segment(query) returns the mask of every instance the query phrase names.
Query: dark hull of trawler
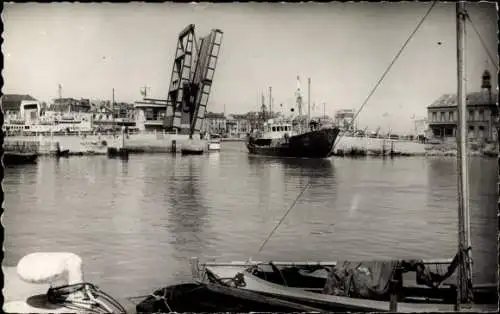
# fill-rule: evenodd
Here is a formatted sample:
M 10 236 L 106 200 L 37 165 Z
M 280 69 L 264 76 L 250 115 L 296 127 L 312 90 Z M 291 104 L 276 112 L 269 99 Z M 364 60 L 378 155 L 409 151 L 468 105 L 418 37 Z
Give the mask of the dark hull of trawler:
M 247 143 L 247 148 L 251 154 L 281 157 L 315 158 L 325 158 L 331 156 L 333 152 L 333 147 L 339 132 L 339 128 L 324 128 L 326 129 L 315 130 L 298 135 L 292 136 L 285 141 L 284 139 L 274 139 L 256 138 L 250 137 Z

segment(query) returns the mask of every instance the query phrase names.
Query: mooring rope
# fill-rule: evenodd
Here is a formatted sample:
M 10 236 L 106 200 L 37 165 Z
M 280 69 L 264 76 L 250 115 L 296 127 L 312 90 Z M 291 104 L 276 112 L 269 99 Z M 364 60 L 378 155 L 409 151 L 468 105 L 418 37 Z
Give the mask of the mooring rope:
M 395 63 L 397 61 L 404 50 L 416 33 L 427 18 L 438 1 L 434 0 L 430 7 L 426 13 L 419 22 L 413 31 L 402 46 L 389 65 L 382 75 L 369 94 L 358 110 L 354 116 L 353 121 L 354 122 L 364 107 L 383 81 L 390 70 Z M 333 146 L 332 151 L 336 146 L 344 134 L 340 134 Z
M 91 283 L 77 283 L 79 284 L 67 285 L 55 288 L 50 288 L 47 293 L 48 301 L 54 304 L 64 304 L 66 307 L 84 310 L 85 312 L 100 313 L 126 313 L 126 312 L 122 305 L 112 297 Z
M 269 234 L 264 241 L 257 252 L 258 253 L 260 253 L 274 233 L 282 223 L 284 220 L 295 206 L 298 201 L 303 194 L 310 185 L 310 183 L 307 183 L 302 189 L 292 204 L 276 225 Z

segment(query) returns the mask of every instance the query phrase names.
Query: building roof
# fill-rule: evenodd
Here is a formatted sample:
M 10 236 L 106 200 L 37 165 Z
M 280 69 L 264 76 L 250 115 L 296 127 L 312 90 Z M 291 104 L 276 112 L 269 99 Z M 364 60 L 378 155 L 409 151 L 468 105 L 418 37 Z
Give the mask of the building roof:
M 16 94 L 6 94 L 1 97 L 1 106 L 2 110 L 6 111 L 7 110 L 12 110 L 16 111 L 20 110 L 20 105 L 23 100 L 34 101 L 38 101 L 35 98 L 27 94 L 26 95 Z
M 218 113 L 208 112 L 205 114 L 205 118 L 212 119 L 225 119 L 225 117 L 223 113 Z
M 467 94 L 467 105 L 493 105 L 496 103 L 498 95 L 496 92 L 492 92 L 493 103 L 490 103 L 488 93 L 482 92 L 474 92 Z M 426 108 L 452 107 L 457 107 L 457 94 L 445 94 L 436 100 L 430 105 Z

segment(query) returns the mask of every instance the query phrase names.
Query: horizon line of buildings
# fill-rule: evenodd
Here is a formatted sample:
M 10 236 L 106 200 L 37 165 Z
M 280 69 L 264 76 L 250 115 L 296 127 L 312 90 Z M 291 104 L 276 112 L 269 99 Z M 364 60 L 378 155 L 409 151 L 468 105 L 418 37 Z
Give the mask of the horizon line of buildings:
M 53 103 L 49 104 L 39 101 L 30 95 L 6 94 L 1 97 L 1 108 L 4 113 L 4 124 L 14 124 L 17 130 L 23 124 L 49 123 L 49 120 L 62 120 L 66 123 L 76 124 L 77 120 L 85 122 L 87 128 L 95 128 L 108 129 L 125 126 L 143 131 L 158 131 L 164 129 L 164 125 L 166 106 L 165 101 L 146 99 L 134 103 L 120 102 L 113 102 L 109 100 L 91 100 L 87 98 L 78 99 L 70 97 L 53 99 Z M 481 88 L 479 92 L 472 92 L 467 94 L 468 119 L 468 134 L 470 138 L 489 141 L 498 140 L 499 112 L 497 105 L 498 94 L 491 89 L 491 74 L 487 69 L 482 74 Z M 446 140 L 456 137 L 457 127 L 457 107 L 456 94 L 444 94 L 427 107 L 427 117 L 422 119 L 412 118 L 414 125 L 413 135 Z M 229 114 L 212 112 L 206 112 L 201 131 L 205 132 L 238 136 L 249 133 L 258 128 L 261 120 L 270 114 L 263 111 L 251 111 L 243 114 L 233 113 Z M 351 132 L 359 131 L 355 119 L 355 111 L 351 109 L 341 109 L 336 112 L 333 119 L 327 116 L 322 117 L 331 121 L 344 131 Z M 272 112 L 273 117 L 283 115 L 279 112 Z

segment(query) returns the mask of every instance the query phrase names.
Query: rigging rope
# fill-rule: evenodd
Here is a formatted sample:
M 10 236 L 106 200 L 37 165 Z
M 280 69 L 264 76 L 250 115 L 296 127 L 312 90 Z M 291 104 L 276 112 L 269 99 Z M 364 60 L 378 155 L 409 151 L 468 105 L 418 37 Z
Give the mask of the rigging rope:
M 261 252 L 264 247 L 277 229 L 279 227 L 290 212 L 295 206 L 298 201 L 302 195 L 310 185 L 310 183 L 307 183 L 302 189 L 292 204 L 287 211 L 282 217 L 278 223 L 273 229 L 268 236 L 264 241 L 257 252 L 257 253 Z
M 437 3 L 437 0 L 434 0 L 432 4 L 426 13 L 423 17 L 419 22 L 413 31 L 400 49 L 396 55 L 374 87 L 355 115 L 353 121 L 355 121 L 358 115 L 382 82 L 403 51 L 409 43 L 415 34 L 419 29 Z M 301 191 L 293 203 L 278 223 L 273 229 L 268 236 L 264 241 L 257 252 L 257 253 L 261 252 L 269 240 L 277 229 L 282 223 L 287 216 L 294 207 L 297 202 L 302 195 L 305 191 L 310 185 L 309 182 Z M 334 149 L 342 136 L 341 134 L 338 139 L 334 145 Z
M 427 18 L 438 1 L 434 0 L 432 4 L 426 13 L 419 22 L 413 31 L 400 49 L 378 81 L 358 110 L 354 116 L 353 121 L 354 122 L 361 111 L 375 92 L 399 57 L 423 23 Z M 340 134 L 332 149 L 333 150 L 336 146 L 344 134 Z
M 472 27 L 479 39 L 484 49 L 490 60 L 496 68 L 497 72 L 499 69 L 498 64 L 495 60 L 487 47 L 487 46 L 472 20 L 467 11 L 466 16 L 467 20 L 469 21 Z

